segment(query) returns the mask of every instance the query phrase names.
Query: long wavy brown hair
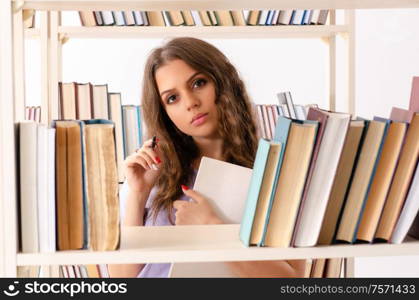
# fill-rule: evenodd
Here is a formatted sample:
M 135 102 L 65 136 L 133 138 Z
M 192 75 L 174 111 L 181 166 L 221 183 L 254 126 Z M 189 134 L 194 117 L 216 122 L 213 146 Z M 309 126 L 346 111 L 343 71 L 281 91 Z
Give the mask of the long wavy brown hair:
M 216 103 L 219 116 L 219 132 L 224 141 L 223 146 L 223 155 L 227 162 L 247 167 L 252 168 L 258 145 L 258 140 L 254 109 L 246 91 L 245 86 L 237 71 L 224 54 L 211 44 L 199 39 L 187 37 L 171 39 L 161 47 L 154 49 L 150 54 L 145 66 L 143 79 L 142 98 L 143 115 L 147 130 L 147 138 L 156 135 L 159 139 L 159 148 L 162 154 L 161 170 L 157 182 L 157 194 L 151 206 L 152 215 L 154 222 L 160 210 L 167 210 L 171 223 L 174 223 L 171 217 L 173 208 L 172 203 L 183 195 L 180 185 L 190 181 L 193 174 L 193 162 L 199 157 L 199 151 L 192 137 L 181 132 L 170 119 L 167 114 L 161 100 L 155 78 L 156 69 L 173 60 L 181 59 L 192 68 L 205 74 L 215 83 L 216 93 Z

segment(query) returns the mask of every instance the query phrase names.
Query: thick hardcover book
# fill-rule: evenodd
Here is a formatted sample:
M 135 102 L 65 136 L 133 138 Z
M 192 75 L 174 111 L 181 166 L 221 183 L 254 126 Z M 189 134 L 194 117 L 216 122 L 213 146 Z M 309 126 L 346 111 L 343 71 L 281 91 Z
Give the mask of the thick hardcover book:
M 378 162 L 380 159 L 383 142 L 387 132 L 388 125 L 388 121 L 378 120 L 372 120 L 369 124 L 359 157 L 345 204 L 343 208 L 342 215 L 337 231 L 336 240 L 352 243 L 354 241 L 354 237 L 359 220 L 362 213 L 362 209 L 368 195 Z
M 119 192 L 115 141 L 114 126 L 113 122 L 106 120 L 89 120 L 85 122 L 85 163 L 86 193 L 88 208 L 89 239 L 90 249 L 97 251 L 103 251 L 114 250 L 119 247 L 120 235 Z
M 318 122 L 308 121 L 303 122 L 294 120 L 291 125 L 286 144 L 285 152 L 282 165 L 279 172 L 277 185 L 273 191 L 273 199 L 267 226 L 265 242 L 266 246 L 283 247 L 288 247 L 290 244 L 299 207 L 306 177 L 311 157 L 316 136 Z
M 85 217 L 86 213 L 85 211 L 86 207 L 84 192 L 83 165 L 83 124 L 79 121 L 55 121 L 52 126 L 56 128 L 56 189 L 57 197 L 56 201 L 57 217 L 57 240 L 58 250 L 74 250 L 87 248 L 87 226 Z
M 384 142 L 382 152 L 371 187 L 360 222 L 356 237 L 357 240 L 361 241 L 372 242 L 378 223 L 390 186 L 397 164 L 407 129 L 407 124 L 399 122 L 392 122 L 389 126 L 388 132 Z
M 362 137 L 367 124 L 365 120 L 352 120 L 348 132 L 342 152 L 332 189 L 329 199 L 319 237 L 318 244 L 325 245 L 332 244 L 339 218 L 340 213 L 344 204 L 345 196 L 349 187 L 351 178 L 359 149 L 362 141 Z
M 312 159 L 309 174 L 307 178 L 294 232 L 292 244 L 297 247 L 314 246 L 317 242 L 326 208 L 344 143 L 350 122 L 350 114 L 329 112 L 320 109 L 310 108 L 307 119 L 315 121 L 319 121 L 320 125 Z
M 385 205 L 379 223 L 375 236 L 376 239 L 388 241 L 390 239 L 400 213 L 404 204 L 411 181 L 414 173 L 418 158 L 419 152 L 419 113 L 415 113 L 412 121 L 406 134 L 405 142 L 401 151 L 400 157 Z

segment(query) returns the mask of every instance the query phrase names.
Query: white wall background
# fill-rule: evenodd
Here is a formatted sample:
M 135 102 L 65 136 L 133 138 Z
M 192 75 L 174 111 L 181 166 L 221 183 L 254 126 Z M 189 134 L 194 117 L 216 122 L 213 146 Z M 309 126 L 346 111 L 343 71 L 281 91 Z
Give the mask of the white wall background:
M 356 115 L 370 119 L 376 115 L 385 117 L 389 116 L 392 105 L 407 108 L 410 95 L 411 77 L 419 74 L 419 9 L 408 10 L 365 10 L 356 12 L 357 23 L 356 28 Z M 276 92 L 290 90 L 295 103 L 307 104 L 316 103 L 328 109 L 328 46 L 319 39 L 304 40 L 292 39 L 235 39 L 227 40 L 207 39 L 226 54 L 238 69 L 247 86 L 250 95 L 255 103 L 276 103 Z M 72 39 L 63 46 L 63 81 L 91 82 L 97 84 L 108 83 L 110 92 L 121 92 L 123 104 L 135 104 L 140 102 L 142 70 L 147 55 L 151 49 L 161 44 L 161 39 L 103 40 Z M 419 256 L 400 257 L 356 258 L 355 263 L 355 277 L 419 277 Z M 27 105 L 40 105 L 40 47 L 38 41 L 28 39 L 26 43 Z M 79 24 L 78 15 L 70 12 L 63 16 L 63 24 Z M 340 89 L 338 102 L 342 103 L 345 91 Z

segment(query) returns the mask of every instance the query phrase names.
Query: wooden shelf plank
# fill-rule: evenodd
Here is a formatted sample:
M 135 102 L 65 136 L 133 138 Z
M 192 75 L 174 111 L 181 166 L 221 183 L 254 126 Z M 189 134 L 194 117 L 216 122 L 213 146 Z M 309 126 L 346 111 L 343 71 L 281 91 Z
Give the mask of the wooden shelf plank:
M 348 9 L 381 8 L 408 8 L 419 7 L 419 0 L 242 0 L 238 1 L 216 0 L 25 0 L 24 7 L 28 9 L 49 10 L 124 10 L 128 9 L 145 10 L 183 10 L 187 9 L 206 10 L 230 10 L 253 9 Z
M 134 263 L 194 262 L 264 260 L 310 258 L 356 257 L 379 256 L 392 256 L 415 255 L 419 254 L 419 241 L 411 241 L 401 244 L 345 245 L 322 246 L 303 248 L 270 248 L 246 247 L 239 241 L 239 225 L 200 225 L 198 226 L 131 227 L 123 227 L 121 237 L 121 249 L 117 251 L 97 252 L 84 250 L 76 251 L 61 251 L 53 253 L 29 254 L 17 254 L 17 265 L 43 265 L 66 264 L 103 264 L 112 263 L 117 264 Z
M 251 38 L 259 38 L 263 39 L 270 38 L 314 38 L 327 37 L 347 32 L 347 26 L 341 25 L 329 26 L 323 25 L 321 26 L 228 26 L 189 26 L 171 27 L 111 26 L 83 27 L 60 27 L 58 32 L 70 38 L 161 38 L 181 36 L 191 36 L 203 38 L 240 38 L 244 39 Z
M 347 32 L 347 26 L 342 25 L 328 26 L 236 26 L 229 27 L 207 26 L 200 26 L 162 27 L 119 26 L 77 27 L 60 27 L 58 32 L 70 38 L 161 38 L 181 36 L 191 36 L 203 38 L 260 38 L 264 39 L 269 38 L 314 38 L 327 37 L 342 33 Z

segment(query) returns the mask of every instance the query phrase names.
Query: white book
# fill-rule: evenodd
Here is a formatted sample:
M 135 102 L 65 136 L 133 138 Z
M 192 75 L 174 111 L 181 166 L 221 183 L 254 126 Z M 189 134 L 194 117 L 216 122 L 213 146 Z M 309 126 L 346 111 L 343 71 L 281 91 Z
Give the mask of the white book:
M 144 24 L 144 21 L 142 15 L 140 11 L 134 11 L 133 14 L 134 12 L 134 17 L 136 25 L 141 26 L 145 25 Z
M 271 25 L 275 25 L 278 23 L 279 13 L 280 15 L 280 10 L 275 10 L 273 15 Z
M 141 11 L 141 15 L 144 23 L 144 26 L 148 26 L 150 25 L 149 22 L 148 17 L 145 11 Z
M 323 111 L 324 113 L 328 114 L 328 118 L 326 122 L 324 132 L 318 152 L 317 159 L 315 163 L 310 183 L 305 188 L 308 190 L 303 193 L 307 193 L 301 204 L 302 206 L 299 214 L 294 233 L 294 246 L 299 247 L 305 247 L 314 246 L 317 242 L 333 182 L 335 177 L 336 171 L 350 121 L 350 115 L 342 113 L 334 113 Z
M 292 94 L 288 91 L 286 92 L 281 92 L 277 94 L 278 99 L 278 103 L 281 105 L 285 104 L 288 109 L 288 113 L 290 118 L 295 119 L 297 118 L 296 114 L 295 109 L 291 95 Z
M 294 10 L 293 16 L 291 22 L 292 25 L 301 25 L 303 21 L 304 11 L 305 10 Z
M 124 16 L 122 11 L 115 11 L 111 12 L 113 13 L 115 21 L 115 25 L 120 26 L 122 26 L 127 25 L 125 21 Z
M 243 10 L 243 15 L 246 22 L 247 22 L 249 16 L 250 10 Z
M 289 25 L 290 23 L 293 11 L 291 10 L 281 10 L 278 19 L 278 24 L 283 25 Z
M 100 11 L 94 11 L 94 15 L 98 26 L 100 26 L 104 25 L 103 19 L 101 14 Z
M 49 241 L 48 220 L 49 216 L 48 205 L 48 184 L 49 186 L 48 177 L 48 166 L 49 162 L 48 153 L 48 129 L 46 125 L 42 124 L 38 124 L 37 131 L 37 188 L 38 210 L 38 230 L 39 248 L 39 252 L 44 253 L 49 252 L 49 246 L 48 239 Z
M 118 169 L 118 174 L 119 182 L 124 182 L 124 175 L 123 162 L 125 158 L 124 146 L 123 135 L 123 128 L 124 126 L 122 116 L 121 95 L 118 93 L 109 93 L 109 119 L 114 122 L 115 126 L 115 133 L 116 149 Z
M 103 25 L 114 25 L 115 23 L 114 14 L 113 16 L 112 11 L 101 11 L 102 18 L 103 22 Z
M 321 10 L 316 9 L 315 10 L 311 10 L 310 13 L 310 14 L 309 18 L 308 23 L 313 25 L 317 25 L 319 19 L 320 11 Z
M 262 136 L 262 138 L 267 138 L 267 136 L 264 125 L 264 122 L 262 110 L 262 105 L 257 105 L 257 110 L 259 127 L 261 132 L 260 133 Z
M 266 24 L 269 11 L 270 10 L 261 10 L 259 18 L 258 25 L 264 25 Z
M 191 12 L 194 22 L 196 26 L 203 26 L 199 13 L 197 10 L 191 10 Z
M 271 131 L 272 137 L 273 138 L 275 131 L 275 130 L 276 124 L 275 126 L 276 121 L 275 117 L 273 113 L 273 111 L 270 105 L 267 105 L 266 108 L 268 114 L 269 126 Z
M 193 189 L 204 195 L 210 202 L 216 213 L 228 224 L 239 224 L 242 220 L 252 173 L 252 169 L 213 159 L 204 156 L 201 161 L 194 185 Z M 233 275 L 224 263 L 216 262 L 204 263 L 173 263 L 168 277 L 233 277 Z
M 124 121 L 123 130 L 124 130 L 125 156 L 126 157 L 130 155 L 136 151 L 140 147 L 139 138 L 139 134 L 137 110 L 136 106 L 132 105 L 124 105 L 122 110 L 123 114 L 123 123 Z
M 286 118 L 291 118 L 290 115 L 288 107 L 286 104 L 281 104 L 279 105 L 280 109 L 282 109 L 283 116 L 288 117 Z
M 301 105 L 294 105 L 295 110 L 296 114 L 298 120 L 306 120 L 306 112 L 305 108 Z
M 109 275 L 108 269 L 106 264 L 99 264 L 98 267 L 99 273 L 101 278 L 107 278 L 111 277 Z
M 74 265 L 73 267 L 74 269 L 76 278 L 80 278 L 82 277 L 81 274 L 79 265 Z
M 47 246 L 48 244 L 47 252 L 56 252 L 56 210 L 55 201 L 56 197 L 55 192 L 55 174 L 56 176 L 55 167 L 55 146 L 56 128 L 48 128 L 47 133 L 47 154 L 48 162 L 47 166 L 48 190 L 47 198 L 48 224 L 47 226 L 48 230 L 48 237 Z
M 109 118 L 108 105 L 108 91 L 106 83 L 105 85 L 93 85 L 92 88 L 92 106 L 93 104 L 92 111 L 92 118 L 95 119 L 104 119 L 108 120 Z
M 400 215 L 393 232 L 391 237 L 390 242 L 396 244 L 402 243 L 414 221 L 419 211 L 419 162 L 416 168 L 415 174 L 413 179 L 406 199 Z
M 84 265 L 79 265 L 80 272 L 81 274 L 81 278 L 89 278 L 86 266 Z
M 76 278 L 75 270 L 74 269 L 72 265 L 66 265 L 68 266 L 64 266 L 67 268 L 68 278 Z
M 38 175 L 37 170 L 37 163 L 38 159 L 37 154 L 37 123 L 30 121 L 19 123 L 19 130 L 20 148 L 19 152 L 20 162 L 20 174 L 24 174 L 24 176 L 20 176 L 20 225 L 22 243 L 21 244 L 23 253 L 38 253 L 39 251 L 38 215 L 37 182 Z

